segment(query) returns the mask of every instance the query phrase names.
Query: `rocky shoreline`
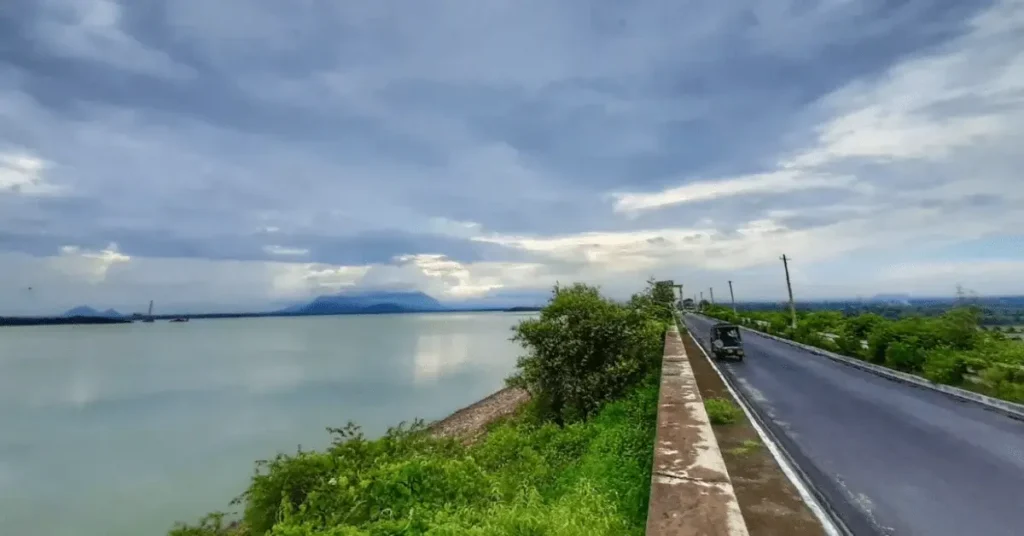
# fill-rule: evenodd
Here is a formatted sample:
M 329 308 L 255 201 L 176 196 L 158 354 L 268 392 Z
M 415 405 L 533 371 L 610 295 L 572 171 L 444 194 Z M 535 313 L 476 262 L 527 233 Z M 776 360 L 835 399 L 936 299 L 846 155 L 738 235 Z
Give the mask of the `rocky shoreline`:
M 530 399 L 529 393 L 522 389 L 509 387 L 501 390 L 471 405 L 457 411 L 442 420 L 436 421 L 428 426 L 429 433 L 437 437 L 451 437 L 460 439 L 465 443 L 471 443 L 477 439 L 485 432 L 488 425 L 499 419 L 513 414 Z

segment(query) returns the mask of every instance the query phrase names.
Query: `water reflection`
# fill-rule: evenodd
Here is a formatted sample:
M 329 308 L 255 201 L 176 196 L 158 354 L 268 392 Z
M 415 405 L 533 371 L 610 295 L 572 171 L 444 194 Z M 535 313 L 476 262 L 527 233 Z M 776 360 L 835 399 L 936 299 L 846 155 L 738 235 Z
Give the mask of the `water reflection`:
M 470 360 L 470 338 L 467 334 L 461 333 L 431 334 L 423 333 L 416 338 L 415 369 L 414 382 L 418 384 L 429 383 L 435 383 L 441 377 L 452 373 L 466 367 Z

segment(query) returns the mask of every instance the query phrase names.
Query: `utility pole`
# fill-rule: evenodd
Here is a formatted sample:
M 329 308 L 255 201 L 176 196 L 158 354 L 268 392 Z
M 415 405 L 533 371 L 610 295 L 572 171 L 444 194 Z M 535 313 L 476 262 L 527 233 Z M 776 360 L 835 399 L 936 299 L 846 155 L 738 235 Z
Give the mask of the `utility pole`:
M 729 284 L 730 295 L 732 307 L 735 313 L 737 312 L 734 294 L 732 281 L 731 280 L 727 283 Z
M 713 287 L 709 287 L 711 304 L 715 304 L 714 296 L 713 291 Z
M 788 266 L 788 262 L 789 258 L 784 254 L 781 258 L 784 264 L 785 273 L 788 292 L 791 317 L 791 324 L 793 329 L 796 329 L 797 323 L 797 318 L 793 296 L 791 281 Z

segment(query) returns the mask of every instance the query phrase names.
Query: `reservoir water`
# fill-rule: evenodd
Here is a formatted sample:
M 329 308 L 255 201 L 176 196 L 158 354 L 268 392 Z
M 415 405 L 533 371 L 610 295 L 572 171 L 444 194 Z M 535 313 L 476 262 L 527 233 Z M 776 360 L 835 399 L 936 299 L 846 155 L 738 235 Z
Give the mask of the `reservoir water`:
M 501 388 L 522 349 L 510 341 L 511 327 L 528 315 L 512 313 L 432 314 L 194 320 L 190 322 L 94 326 L 41 326 L 0 328 L 0 534 L 14 536 L 163 536 L 176 520 L 193 521 L 210 510 L 230 510 L 229 501 L 244 490 L 257 459 L 271 458 L 275 453 L 325 447 L 330 439 L 325 429 L 356 421 L 372 437 L 403 420 L 440 418 Z

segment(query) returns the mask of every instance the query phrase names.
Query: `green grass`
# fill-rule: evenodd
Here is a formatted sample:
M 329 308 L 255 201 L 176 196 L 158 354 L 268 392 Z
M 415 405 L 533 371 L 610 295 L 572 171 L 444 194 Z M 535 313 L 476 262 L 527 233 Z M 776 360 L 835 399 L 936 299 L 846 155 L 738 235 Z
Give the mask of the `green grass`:
M 652 463 L 658 395 L 657 378 L 651 377 L 621 400 L 606 405 L 592 420 L 561 426 L 542 422 L 529 410 L 492 428 L 482 442 L 469 446 L 427 436 L 418 426 L 394 430 L 382 439 L 366 440 L 353 428 L 335 431 L 340 437 L 333 447 L 323 452 L 303 452 L 268 461 L 246 494 L 245 526 L 241 531 L 212 522 L 176 528 L 170 536 L 212 536 L 252 534 L 279 536 L 487 535 L 638 536 L 644 533 Z
M 742 417 L 742 410 L 730 401 L 722 398 L 709 398 L 704 401 L 704 405 L 710 421 L 714 425 L 725 425 L 734 423 Z
M 726 451 L 729 453 L 736 456 L 743 456 L 752 453 L 758 449 L 763 445 L 759 442 L 754 440 L 746 440 L 740 446 Z

